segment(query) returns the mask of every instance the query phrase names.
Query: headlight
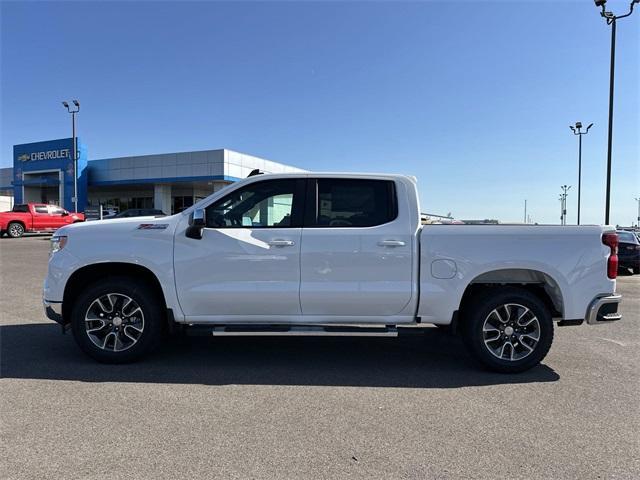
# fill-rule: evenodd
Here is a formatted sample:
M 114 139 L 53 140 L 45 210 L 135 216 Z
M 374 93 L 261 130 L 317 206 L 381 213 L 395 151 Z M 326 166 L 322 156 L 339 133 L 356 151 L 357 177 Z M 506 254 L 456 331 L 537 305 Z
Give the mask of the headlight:
M 68 237 L 66 236 L 52 236 L 51 239 L 51 246 L 50 253 L 53 254 L 57 252 L 62 249 L 66 245 Z

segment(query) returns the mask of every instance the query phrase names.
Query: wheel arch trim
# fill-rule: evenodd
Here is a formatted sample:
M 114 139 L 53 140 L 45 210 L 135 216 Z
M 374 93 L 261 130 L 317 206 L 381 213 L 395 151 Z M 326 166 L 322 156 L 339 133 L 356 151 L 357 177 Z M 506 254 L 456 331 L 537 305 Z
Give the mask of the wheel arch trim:
M 103 278 L 111 276 L 126 276 L 142 278 L 149 282 L 151 286 L 161 297 L 164 305 L 163 310 L 167 308 L 167 292 L 165 292 L 158 277 L 152 270 L 145 266 L 138 263 L 128 262 L 102 262 L 85 265 L 77 269 L 70 274 L 65 284 L 62 303 L 62 318 L 65 324 L 70 323 L 71 309 L 75 299 L 88 284 L 99 278 Z
M 564 318 L 565 306 L 565 299 L 563 294 L 563 290 L 558 281 L 550 274 L 534 268 L 503 268 L 499 269 L 489 270 L 475 276 L 466 286 L 460 298 L 459 308 L 463 307 L 465 301 L 477 286 L 519 286 L 528 290 L 534 290 L 542 287 L 542 298 L 550 309 L 554 317 Z

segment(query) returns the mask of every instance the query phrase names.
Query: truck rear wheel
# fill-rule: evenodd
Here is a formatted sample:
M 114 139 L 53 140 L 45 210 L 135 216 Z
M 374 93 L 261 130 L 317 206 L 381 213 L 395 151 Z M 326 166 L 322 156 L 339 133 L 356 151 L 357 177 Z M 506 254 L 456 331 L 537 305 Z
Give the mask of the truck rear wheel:
M 73 305 L 71 323 L 74 338 L 82 350 L 97 361 L 105 363 L 126 363 L 134 361 L 149 353 L 159 345 L 163 337 L 164 323 L 164 315 L 161 304 L 154 291 L 145 284 L 128 277 L 108 277 L 87 287 L 79 296 Z
M 504 373 L 515 373 L 527 370 L 540 363 L 547 354 L 553 341 L 553 323 L 551 314 L 545 304 L 535 295 L 524 289 L 506 287 L 501 289 L 491 290 L 475 298 L 465 310 L 462 327 L 463 338 L 472 356 L 489 369 Z
M 14 238 L 18 238 L 22 236 L 23 235 L 25 230 L 23 225 L 21 223 L 17 222 L 10 222 L 7 228 L 7 233 L 9 237 Z

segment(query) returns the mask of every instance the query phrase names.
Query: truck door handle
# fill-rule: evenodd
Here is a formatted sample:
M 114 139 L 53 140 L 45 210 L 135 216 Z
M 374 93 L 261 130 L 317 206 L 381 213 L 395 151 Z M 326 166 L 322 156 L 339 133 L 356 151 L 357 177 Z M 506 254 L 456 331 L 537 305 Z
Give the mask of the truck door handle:
M 279 239 L 275 239 L 270 241 L 267 243 L 271 246 L 280 247 L 288 246 L 292 246 L 296 243 L 294 241 L 290 240 Z
M 378 243 L 379 246 L 390 247 L 394 247 L 405 246 L 406 243 L 404 241 L 396 240 L 383 240 L 379 242 Z

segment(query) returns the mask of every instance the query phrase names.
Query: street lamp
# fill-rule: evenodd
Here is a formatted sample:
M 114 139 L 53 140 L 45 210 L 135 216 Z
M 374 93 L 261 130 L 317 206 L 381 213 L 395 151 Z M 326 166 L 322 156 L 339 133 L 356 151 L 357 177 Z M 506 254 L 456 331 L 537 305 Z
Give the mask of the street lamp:
M 581 154 L 582 136 L 588 133 L 589 129 L 593 126 L 593 123 L 589 124 L 584 132 L 581 131 L 582 127 L 582 122 L 576 122 L 574 126 L 568 127 L 572 130 L 573 134 L 578 136 L 579 140 L 578 177 L 578 194 L 577 217 L 577 225 L 580 225 L 580 217 L 581 195 Z
M 561 210 L 560 221 L 561 219 L 561 225 L 564 225 L 564 201 L 563 194 L 560 194 L 558 200 L 559 198 Z
M 617 20 L 630 16 L 636 3 L 640 3 L 640 0 L 632 0 L 629 7 L 629 12 L 623 15 L 617 16 L 605 9 L 606 0 L 594 0 L 596 7 L 601 8 L 600 14 L 606 21 L 607 25 L 611 25 L 611 45 L 610 68 L 609 108 L 608 129 L 607 167 L 606 199 L 605 216 L 605 224 L 609 224 L 610 212 L 610 196 L 611 174 L 612 138 L 613 128 L 613 109 L 614 87 L 615 54 L 616 24 Z
M 637 220 L 636 227 L 640 228 L 640 197 L 638 197 L 634 199 L 638 203 L 638 207 Z
M 68 103 L 65 101 L 62 102 L 63 105 L 71 115 L 72 119 L 72 141 L 73 161 L 74 169 L 73 167 L 74 175 L 74 196 L 73 200 L 74 204 L 74 212 L 77 213 L 78 211 L 78 200 L 77 177 L 77 163 L 78 159 L 77 150 L 77 144 L 75 122 L 75 115 L 80 111 L 80 105 L 78 100 L 73 100 L 74 108 L 70 107 Z
M 563 192 L 560 196 L 559 198 L 561 203 L 561 223 L 562 225 L 566 225 L 567 212 L 566 207 L 567 204 L 566 201 L 568 194 L 568 192 L 572 186 L 562 185 L 561 188 Z

